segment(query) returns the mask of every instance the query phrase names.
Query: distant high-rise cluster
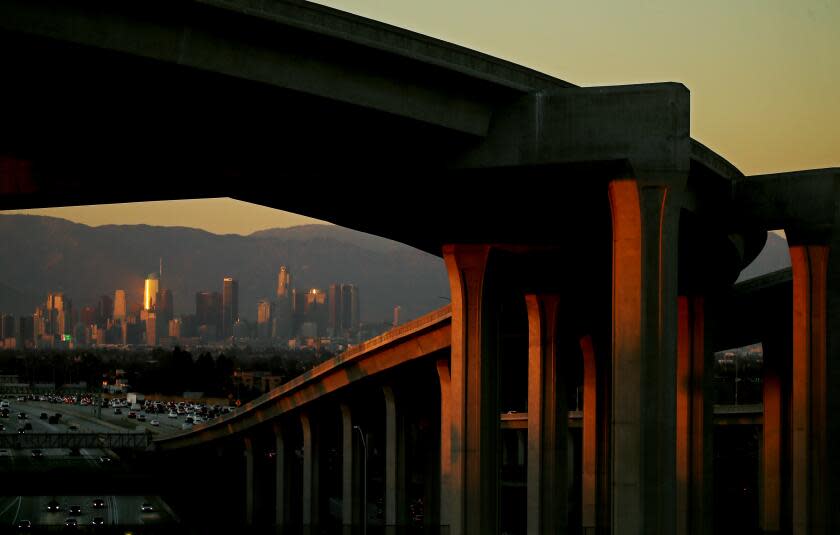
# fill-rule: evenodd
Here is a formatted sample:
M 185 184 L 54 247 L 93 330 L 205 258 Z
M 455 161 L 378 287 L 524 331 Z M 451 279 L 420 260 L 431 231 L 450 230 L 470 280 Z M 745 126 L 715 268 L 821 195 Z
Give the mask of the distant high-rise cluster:
M 250 323 L 240 318 L 239 281 L 232 276 L 221 277 L 221 288 L 196 292 L 194 314 L 175 315 L 175 293 L 164 285 L 162 259 L 158 271 L 148 274 L 143 280 L 142 294 L 139 301 L 130 301 L 127 289 L 116 289 L 112 294 L 102 295 L 93 303 L 75 310 L 70 299 L 62 292 L 48 293 L 45 302 L 36 308 L 33 315 L 17 318 L 7 314 L 0 314 L 0 348 L 66 348 L 86 346 L 182 345 L 186 346 L 244 344 L 288 347 L 334 345 L 340 347 L 359 342 L 362 337 L 379 334 L 361 324 L 359 288 L 354 284 L 335 282 L 325 290 L 313 287 L 301 289 L 294 287 L 291 270 L 286 266 L 279 266 L 273 297 L 258 300 L 256 323 Z M 394 311 L 393 326 L 400 322 L 399 306 Z M 389 325 L 385 322 L 377 328 Z

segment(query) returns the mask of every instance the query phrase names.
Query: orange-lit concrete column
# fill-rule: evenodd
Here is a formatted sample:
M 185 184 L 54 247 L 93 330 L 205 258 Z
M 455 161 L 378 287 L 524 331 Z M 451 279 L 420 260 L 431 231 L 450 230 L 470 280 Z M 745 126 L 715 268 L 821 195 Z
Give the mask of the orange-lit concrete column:
M 582 527 L 584 535 L 595 535 L 597 527 L 597 483 L 598 471 L 597 460 L 598 456 L 597 415 L 597 371 L 593 342 L 591 336 L 586 336 L 580 339 L 581 352 L 583 360 L 582 455 L 582 516 Z
M 487 245 L 444 245 L 443 252 L 449 279 L 452 304 L 452 336 L 450 369 L 451 415 L 451 464 L 449 517 L 451 534 L 456 535 L 492 535 L 498 532 L 498 509 L 499 475 L 497 453 L 499 438 L 499 419 L 496 369 L 494 356 L 488 355 L 485 338 L 483 290 L 490 249 Z
M 341 402 L 340 407 L 342 422 L 342 524 L 344 533 L 351 533 L 354 525 L 358 525 L 361 520 L 358 513 L 359 496 L 353 491 L 357 488 L 354 476 L 358 473 L 354 446 L 355 434 L 353 426 L 351 406 Z
M 567 499 L 567 425 L 568 415 L 560 359 L 557 353 L 557 320 L 559 301 L 558 295 L 525 295 L 529 326 L 527 477 L 527 533 L 534 535 L 553 533 L 565 533 L 568 520 Z
M 451 409 L 452 401 L 450 383 L 449 359 L 439 359 L 436 363 L 436 368 L 439 376 L 441 397 L 440 404 L 440 474 L 439 481 L 440 487 L 439 492 L 440 502 L 439 506 L 440 530 L 441 535 L 449 535 L 451 531 L 451 497 L 453 492 L 452 483 L 452 464 L 451 460 L 452 450 L 452 438 Z
M 669 188 L 664 185 L 639 185 L 636 180 L 614 180 L 609 186 L 613 236 L 612 260 L 613 288 L 612 315 L 612 504 L 612 532 L 631 535 L 672 534 L 676 531 L 676 428 L 676 403 L 675 394 L 677 319 L 677 254 L 679 223 L 679 205 L 669 197 Z
M 705 314 L 703 298 L 681 296 L 678 300 L 678 353 L 676 383 L 676 404 L 677 514 L 677 533 L 697 535 L 711 532 L 711 432 L 712 400 L 706 372 L 705 330 L 704 325 Z
M 793 277 L 793 355 L 791 420 L 792 432 L 791 442 L 792 452 L 792 525 L 794 534 L 809 534 L 826 533 L 827 499 L 826 477 L 827 473 L 826 362 L 827 352 L 826 314 L 829 247 L 821 245 L 792 245 L 790 249 Z
M 319 499 L 319 471 L 318 446 L 311 416 L 307 413 L 301 413 L 300 417 L 301 421 L 303 440 L 303 459 L 302 522 L 305 533 L 318 532 L 314 527 L 318 525 L 319 515 L 318 505 Z
M 768 355 L 766 344 L 764 350 L 764 368 L 762 388 L 763 408 L 763 421 L 761 442 L 760 475 L 760 527 L 764 533 L 778 533 L 781 528 L 781 481 L 782 417 L 781 384 L 778 366 L 778 355 Z
M 393 389 L 389 386 L 383 386 L 383 392 L 385 403 L 385 495 L 385 520 L 386 534 L 396 533 L 397 526 L 405 524 L 405 449 L 403 428 L 401 417 L 398 413 L 397 401 Z
M 287 472 L 287 455 L 283 430 L 280 424 L 274 422 L 273 428 L 275 439 L 275 505 L 275 522 L 277 526 L 285 526 L 289 513 L 289 480 Z
M 254 519 L 254 455 L 252 439 L 245 436 L 244 441 L 245 473 L 245 523 L 249 526 L 253 525 Z

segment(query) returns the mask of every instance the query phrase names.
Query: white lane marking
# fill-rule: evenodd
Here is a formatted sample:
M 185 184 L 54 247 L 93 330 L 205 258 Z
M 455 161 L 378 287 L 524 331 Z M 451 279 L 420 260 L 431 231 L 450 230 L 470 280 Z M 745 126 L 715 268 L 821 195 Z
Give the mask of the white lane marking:
M 12 525 L 16 525 L 17 524 L 17 520 L 20 510 L 22 502 L 22 496 L 18 496 L 18 504 L 17 509 L 15 513 Z
M 19 498 L 20 500 L 20 496 L 18 496 L 17 499 L 12 499 L 6 507 L 1 511 L 0 512 L 0 517 L 2 517 L 15 503 Z

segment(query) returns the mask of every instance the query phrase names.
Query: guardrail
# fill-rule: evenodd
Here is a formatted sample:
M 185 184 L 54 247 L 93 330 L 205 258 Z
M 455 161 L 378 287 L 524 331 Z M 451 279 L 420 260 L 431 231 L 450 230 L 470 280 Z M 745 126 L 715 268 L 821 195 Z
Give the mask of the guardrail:
M 13 449 L 34 449 L 63 448 L 68 449 L 85 448 L 131 449 L 144 450 L 149 447 L 152 441 L 152 435 L 146 432 L 118 433 L 32 433 L 28 432 L 23 434 L 15 433 L 0 433 L 0 448 Z

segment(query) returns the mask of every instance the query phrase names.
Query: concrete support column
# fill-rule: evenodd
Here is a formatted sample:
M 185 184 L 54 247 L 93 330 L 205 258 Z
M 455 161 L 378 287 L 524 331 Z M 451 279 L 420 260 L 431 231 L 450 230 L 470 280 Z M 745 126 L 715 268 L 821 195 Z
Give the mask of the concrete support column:
M 796 245 L 790 247 L 793 278 L 793 355 L 791 425 L 792 469 L 792 525 L 794 534 L 815 534 L 826 533 L 828 496 L 827 479 L 828 474 L 827 425 L 827 387 L 829 379 L 826 374 L 827 340 L 827 286 L 829 247 L 822 245 Z
M 287 467 L 287 453 L 284 434 L 282 426 L 278 423 L 274 423 L 273 428 L 275 440 L 275 519 L 276 526 L 285 526 L 289 517 L 289 503 L 290 499 L 289 484 L 289 476 L 288 472 L 291 467 Z
M 768 353 L 768 346 L 764 344 L 764 367 L 762 388 L 763 410 L 763 421 L 761 442 L 760 473 L 761 488 L 759 509 L 761 530 L 766 534 L 781 532 L 781 512 L 782 502 L 781 498 L 782 484 L 781 478 L 782 424 L 782 403 L 778 356 Z
M 499 474 L 497 453 L 499 438 L 499 420 L 496 366 L 495 356 L 488 354 L 484 318 L 486 305 L 482 296 L 490 249 L 488 245 L 444 245 L 443 252 L 450 284 L 452 319 L 452 337 L 450 371 L 450 389 L 452 400 L 450 419 L 452 452 L 451 459 L 449 519 L 451 534 L 456 535 L 493 535 L 499 532 L 498 512 Z
M 303 412 L 300 416 L 303 439 L 303 468 L 302 503 L 302 522 L 305 534 L 313 532 L 313 527 L 318 525 L 319 521 L 319 455 L 316 431 L 313 427 L 313 423 L 310 414 Z
M 534 535 L 566 532 L 568 522 L 567 469 L 567 440 L 568 412 L 557 344 L 557 320 L 559 301 L 558 296 L 529 294 L 525 296 L 529 327 L 527 498 L 527 533 Z
M 356 490 L 356 476 L 358 472 L 354 444 L 355 440 L 351 408 L 345 403 L 340 403 L 342 422 L 342 525 L 345 533 L 351 533 L 353 526 L 359 524 L 360 520 L 358 512 L 360 502 Z
M 452 434 L 451 409 L 452 401 L 450 383 L 450 372 L 448 359 L 439 359 L 436 364 L 440 385 L 441 398 L 440 403 L 440 451 L 439 456 L 440 460 L 439 493 L 439 522 L 441 535 L 447 535 L 451 534 L 452 518 L 451 505 L 454 492 L 452 480 L 453 480 L 451 456 L 452 456 Z
M 671 191 L 667 185 L 641 185 L 635 180 L 614 180 L 609 186 L 613 236 L 612 261 L 612 455 L 612 532 L 630 535 L 673 534 L 676 530 L 676 428 L 676 396 L 675 392 L 677 329 L 677 256 L 679 221 L 679 206 L 669 195 Z
M 581 488 L 582 492 L 581 501 L 582 506 L 581 523 L 584 535 L 595 535 L 597 527 L 597 512 L 598 502 L 597 498 L 598 458 L 597 387 L 597 369 L 593 344 L 591 336 L 584 336 L 580 341 L 581 352 L 583 360 L 582 453 L 582 473 Z
M 390 386 L 383 386 L 383 392 L 385 403 L 385 511 L 385 521 L 386 533 L 396 533 L 396 527 L 406 524 L 405 512 L 406 504 L 405 479 L 405 439 L 402 419 L 393 390 Z
M 245 472 L 245 522 L 247 526 L 252 526 L 254 522 L 254 494 L 255 490 L 254 477 L 254 455 L 252 439 L 249 437 L 244 437 Z
M 678 347 L 676 380 L 677 478 L 677 534 L 699 535 L 710 533 L 712 526 L 711 508 L 712 438 L 712 415 L 713 407 L 707 371 L 707 356 L 705 346 L 705 311 L 703 298 L 680 296 L 678 300 Z

